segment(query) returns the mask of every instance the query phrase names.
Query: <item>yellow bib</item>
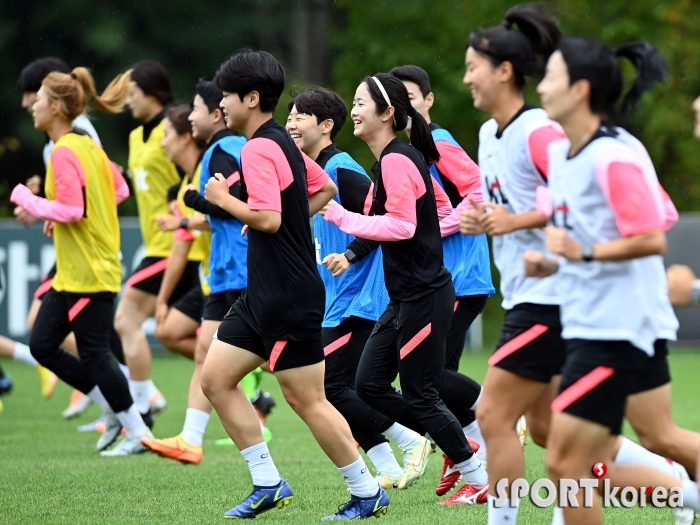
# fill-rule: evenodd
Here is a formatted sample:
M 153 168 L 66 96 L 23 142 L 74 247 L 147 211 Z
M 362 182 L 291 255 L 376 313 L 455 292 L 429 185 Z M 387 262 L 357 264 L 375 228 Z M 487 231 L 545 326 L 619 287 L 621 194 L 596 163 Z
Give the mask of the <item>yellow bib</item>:
M 210 289 L 206 279 L 209 274 L 209 255 L 211 244 L 211 232 L 207 230 L 190 230 L 194 237 L 194 241 L 188 255 L 188 260 L 202 262 L 203 278 L 201 279 L 202 285 L 202 289 L 205 295 L 209 295 Z M 196 216 L 201 216 L 201 213 L 191 208 L 187 207 L 184 201 L 184 195 L 186 191 L 186 186 L 191 183 L 195 188 L 199 188 L 201 168 L 201 162 L 197 167 L 191 181 L 186 177 L 183 178 L 178 195 L 178 204 L 183 217 L 188 218 Z
M 68 132 L 56 141 L 55 148 L 67 147 L 76 155 L 85 176 L 85 215 L 80 221 L 72 223 L 54 223 L 54 238 L 57 272 L 51 285 L 56 290 L 76 293 L 115 292 L 120 291 L 122 276 L 121 264 L 119 260 L 120 240 L 120 232 L 117 213 L 114 178 L 107 154 L 88 136 Z M 55 177 L 53 163 L 49 157 L 45 185 L 45 193 L 49 200 L 56 200 Z
M 128 164 L 138 208 L 142 237 L 146 250 L 145 257 L 168 257 L 172 249 L 173 241 L 173 233 L 160 231 L 155 221 L 157 216 L 169 214 L 167 195 L 169 188 L 180 182 L 180 177 L 174 164 L 168 160 L 165 152 L 161 146 L 161 142 L 164 136 L 164 128 L 165 118 L 152 130 L 147 142 L 143 142 L 143 125 L 132 131 L 129 138 L 129 153 Z

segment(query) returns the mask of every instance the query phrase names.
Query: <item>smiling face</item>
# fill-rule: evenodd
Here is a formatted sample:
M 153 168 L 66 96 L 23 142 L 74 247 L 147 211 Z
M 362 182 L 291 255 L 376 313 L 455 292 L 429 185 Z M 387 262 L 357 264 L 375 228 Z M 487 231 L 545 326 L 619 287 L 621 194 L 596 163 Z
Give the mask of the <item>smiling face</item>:
M 695 99 L 692 106 L 695 112 L 694 129 L 694 133 L 696 138 L 700 139 L 700 96 Z
M 208 143 L 214 133 L 214 129 L 218 120 L 217 117 L 217 111 L 210 112 L 203 98 L 199 95 L 195 95 L 193 102 L 193 109 L 188 118 L 192 126 L 192 134 L 194 138 Z
M 287 119 L 286 128 L 287 132 L 301 150 L 308 155 L 314 150 L 324 137 L 324 131 L 328 126 L 329 120 L 318 123 L 316 116 L 298 112 L 296 105 L 294 105 Z
M 491 113 L 495 103 L 496 95 L 499 88 L 499 79 L 497 74 L 497 70 L 487 56 L 469 47 L 467 50 L 465 60 L 466 72 L 462 82 L 470 88 L 474 106 L 475 108 Z
M 566 118 L 580 101 L 582 85 L 582 81 L 578 81 L 574 85 L 570 85 L 570 79 L 567 66 L 560 51 L 557 51 L 550 56 L 546 67 L 545 75 L 537 87 L 537 91 L 541 98 L 542 106 L 550 119 L 560 122 Z
M 371 97 L 367 84 L 363 81 L 356 90 L 350 115 L 353 122 L 353 130 L 354 135 L 367 141 L 376 133 L 383 128 L 391 125 L 391 116 L 385 123 L 377 112 L 377 108 L 376 104 Z
M 235 130 L 241 130 L 245 122 L 246 122 L 249 111 L 245 101 L 249 98 L 250 94 L 243 97 L 243 102 L 237 93 L 232 93 L 223 91 L 223 97 L 220 106 L 223 112 L 225 122 L 228 129 Z
M 183 150 L 184 150 L 189 138 L 189 134 L 179 135 L 178 134 L 170 119 L 166 118 L 164 125 L 164 136 L 161 142 L 161 145 L 164 149 L 169 160 L 179 165 L 181 164 L 178 161 Z
M 35 128 L 43 131 L 47 130 L 49 124 L 55 117 L 56 110 L 55 105 L 59 102 L 51 100 L 43 86 L 42 86 L 36 94 L 35 101 L 31 108 L 31 111 Z

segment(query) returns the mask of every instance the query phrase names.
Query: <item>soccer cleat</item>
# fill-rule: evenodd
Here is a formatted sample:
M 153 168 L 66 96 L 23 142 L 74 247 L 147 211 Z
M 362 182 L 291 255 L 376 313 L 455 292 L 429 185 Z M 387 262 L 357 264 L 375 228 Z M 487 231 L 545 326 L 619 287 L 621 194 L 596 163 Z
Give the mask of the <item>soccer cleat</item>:
M 258 487 L 254 486 L 250 495 L 242 502 L 224 513 L 224 517 L 230 519 L 247 519 L 254 518 L 258 515 L 274 508 L 282 508 L 290 504 L 293 499 L 293 493 L 290 487 L 283 478 L 278 485 L 271 487 Z
M 125 435 L 113 449 L 104 451 L 99 455 L 106 457 L 112 457 L 132 455 L 145 453 L 147 450 L 141 442 L 141 438 L 131 438 Z M 153 437 L 152 433 L 149 430 L 146 437 Z
M 255 409 L 262 424 L 264 424 L 272 409 L 276 406 L 276 402 L 272 396 L 268 392 L 264 392 L 260 390 L 254 399 L 250 400 Z
M 693 525 L 695 522 L 695 512 L 693 509 L 686 507 L 679 507 L 673 509 L 675 517 L 675 525 Z M 672 462 L 674 476 L 681 479 L 682 481 L 686 481 L 690 479 L 688 473 L 684 467 L 676 462 Z
M 404 470 L 396 488 L 404 489 L 414 483 L 425 471 L 430 455 L 433 451 L 429 440 L 425 438 L 421 438 L 418 442 L 411 447 L 403 451 Z
M 448 492 L 457 484 L 461 477 L 459 470 L 455 467 L 454 463 L 447 455 L 443 453 L 443 468 L 441 478 L 435 492 L 437 496 L 442 496 Z M 479 457 L 480 444 L 475 440 L 468 436 L 465 436 L 473 452 Z
M 152 430 L 154 426 L 154 420 L 153 413 L 150 408 L 146 413 L 142 413 L 140 414 L 144 423 L 148 428 Z
M 41 387 L 42 395 L 47 400 L 52 397 L 56 387 L 58 379 L 54 373 L 42 366 L 38 366 L 36 369 L 39 377 Z
M 462 505 L 484 504 L 487 502 L 488 492 L 487 494 L 488 484 L 481 486 L 466 484 L 454 494 L 445 500 L 438 502 L 438 504 L 447 506 Z
M 119 437 L 122 430 L 122 425 L 114 413 L 106 415 L 106 426 L 104 431 L 98 440 L 97 445 L 97 451 L 103 451 L 109 447 Z
M 387 513 L 390 504 L 390 500 L 384 489 L 380 488 L 378 492 L 375 496 L 368 498 L 362 498 L 352 495 L 350 500 L 339 507 L 338 511 L 334 514 L 322 518 L 323 521 L 327 521 L 365 519 L 373 516 L 377 518 Z
M 167 401 L 160 391 L 156 389 L 156 392 L 150 397 L 149 402 L 150 410 L 153 415 L 157 414 L 163 411 L 167 408 Z
M 0 396 L 6 394 L 10 393 L 13 387 L 13 384 L 10 376 L 0 369 Z
M 397 488 L 401 477 L 398 477 L 386 475 L 380 475 L 375 478 L 378 482 L 380 487 L 385 490 L 388 490 L 393 488 Z
M 74 390 L 71 396 L 68 408 L 63 411 L 62 416 L 65 419 L 71 419 L 79 416 L 86 412 L 92 403 L 92 400 L 87 396 L 78 390 Z
M 516 425 L 516 430 L 521 446 L 524 452 L 527 443 L 528 429 L 526 419 L 524 416 L 521 416 L 518 421 Z
M 162 457 L 176 460 L 184 463 L 199 464 L 203 458 L 203 451 L 201 446 L 195 446 L 188 444 L 180 434 L 172 438 L 158 439 L 150 437 L 145 437 L 141 438 L 141 442 L 148 450 L 157 454 Z

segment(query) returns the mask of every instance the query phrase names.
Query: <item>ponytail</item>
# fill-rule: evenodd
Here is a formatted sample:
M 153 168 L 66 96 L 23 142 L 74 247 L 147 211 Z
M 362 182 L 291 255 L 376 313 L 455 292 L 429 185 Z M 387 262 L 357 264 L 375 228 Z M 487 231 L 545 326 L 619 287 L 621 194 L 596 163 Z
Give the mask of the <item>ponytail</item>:
M 470 34 L 467 46 L 486 56 L 495 67 L 504 62 L 510 62 L 513 68 L 515 85 L 520 90 L 524 89 L 526 76 L 542 75 L 548 58 L 555 50 L 562 35 L 557 22 L 540 7 L 534 4 L 515 5 L 507 11 L 504 22 L 500 25 L 485 29 L 479 29 Z
M 434 140 L 429 126 L 423 116 L 411 106 L 408 111 L 408 115 L 412 120 L 410 137 L 411 143 L 415 148 L 421 152 L 427 164 L 430 165 L 436 162 L 441 158 Z
M 664 81 L 668 73 L 667 65 L 657 48 L 646 42 L 630 43 L 621 46 L 614 50 L 599 40 L 583 38 L 565 38 L 560 42 L 559 49 L 567 66 L 570 85 L 580 80 L 587 80 L 590 85 L 589 105 L 592 112 L 610 119 L 622 117 L 635 110 L 642 95 L 656 84 Z M 637 69 L 637 76 L 631 88 L 619 104 L 623 89 L 623 79 L 619 61 L 621 57 L 629 59 Z
M 130 76 L 130 72 L 119 75 L 113 79 L 104 91 L 102 95 L 98 96 L 96 89 L 94 80 L 88 69 L 81 67 L 76 67 L 71 74 L 81 85 L 87 97 L 91 98 L 96 108 L 101 111 L 108 113 L 117 113 L 121 111 L 124 105 L 129 86 Z

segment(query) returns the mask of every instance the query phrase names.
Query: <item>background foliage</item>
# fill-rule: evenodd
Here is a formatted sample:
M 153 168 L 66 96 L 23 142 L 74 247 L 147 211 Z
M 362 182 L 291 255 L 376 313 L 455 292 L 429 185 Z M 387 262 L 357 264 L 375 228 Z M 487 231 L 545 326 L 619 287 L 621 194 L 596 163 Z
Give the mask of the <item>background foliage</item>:
M 14 184 L 43 169 L 40 153 L 44 138 L 33 129 L 31 119 L 21 110 L 15 82 L 22 67 L 32 59 L 50 54 L 64 58 L 71 66 L 82 65 L 92 68 L 100 87 L 139 59 L 152 58 L 162 61 L 171 72 L 175 92 L 182 101 L 190 97 L 195 80 L 203 76 L 211 77 L 219 64 L 240 47 L 265 48 L 280 58 L 288 71 L 290 91 L 309 83 L 329 85 L 349 101 L 362 77 L 406 62 L 421 65 L 430 73 L 437 102 L 432 117 L 454 134 L 472 156 L 476 156 L 478 128 L 487 116 L 473 109 L 467 89 L 462 85 L 464 46 L 470 31 L 477 27 L 497 24 L 514 1 L 404 0 L 400 2 L 372 0 L 301 0 L 286 2 L 279 0 L 197 0 L 151 0 L 144 2 L 121 0 L 44 0 L 40 2 L 5 0 L 0 4 L 0 55 L 3 59 L 0 80 L 0 199 L 7 214 L 7 192 Z M 693 138 L 691 102 L 700 92 L 700 3 L 694 0 L 563 0 L 549 3 L 567 34 L 598 36 L 613 44 L 645 38 L 660 47 L 669 62 L 672 74 L 667 84 L 644 98 L 640 111 L 626 126 L 644 141 L 654 160 L 661 179 L 680 210 L 700 210 L 700 186 L 695 182 L 700 170 L 700 148 Z M 136 124 L 128 114 L 109 116 L 93 112 L 94 121 L 108 152 L 117 162 L 125 166 L 127 134 Z M 339 145 L 354 154 L 368 169 L 373 161 L 366 145 L 353 137 L 349 126 L 339 134 Z M 287 95 L 276 112 L 279 119 L 285 119 Z M 537 102 L 530 85 L 529 99 Z M 134 212 L 132 205 L 121 212 Z

